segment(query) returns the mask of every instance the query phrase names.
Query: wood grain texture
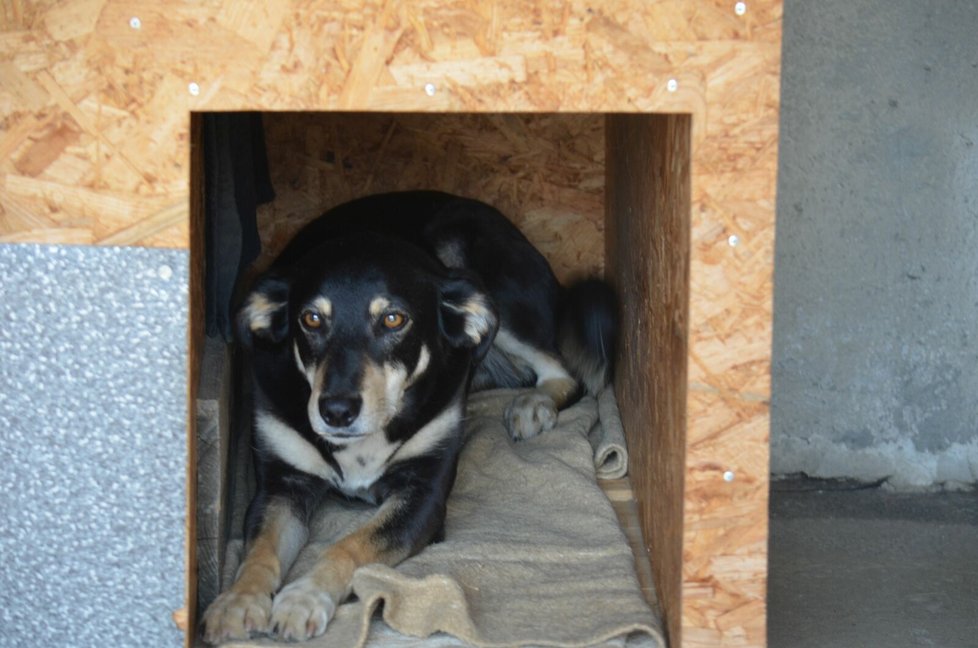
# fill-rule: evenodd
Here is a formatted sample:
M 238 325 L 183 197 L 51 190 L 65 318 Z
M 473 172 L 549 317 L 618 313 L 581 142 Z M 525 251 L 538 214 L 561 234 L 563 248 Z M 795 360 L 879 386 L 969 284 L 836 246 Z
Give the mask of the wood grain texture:
M 676 469 L 686 463 L 687 420 L 686 416 L 691 192 L 690 186 L 691 126 L 689 115 L 615 115 L 607 119 L 607 275 L 615 285 L 622 301 L 621 343 L 615 383 L 629 450 L 629 473 L 636 492 L 644 531 L 666 620 L 667 634 L 673 645 L 681 645 L 682 622 L 684 470 Z
M 696 172 L 697 155 L 710 141 L 694 142 L 688 115 L 617 115 L 607 118 L 607 179 L 606 270 L 623 299 L 623 330 L 616 384 L 630 451 L 630 469 L 671 640 L 680 646 L 764 645 L 768 474 L 768 421 L 773 207 L 755 208 L 737 219 L 740 229 L 732 230 L 713 218 L 731 219 L 730 210 L 744 209 L 735 200 L 708 202 L 709 196 L 694 189 L 704 178 Z M 768 177 L 759 172 L 746 177 L 762 181 L 737 185 L 742 197 L 770 188 Z M 776 161 L 760 159 L 773 177 Z M 736 245 L 730 245 L 730 234 L 737 234 Z
M 190 648 L 194 642 L 197 612 L 198 564 L 197 540 L 198 528 L 197 502 L 198 474 L 198 421 L 197 402 L 200 391 L 202 362 L 205 348 L 204 289 L 205 228 L 204 224 L 205 202 L 204 179 L 203 120 L 198 116 L 194 116 L 190 124 L 191 141 L 188 164 L 190 168 L 201 171 L 191 175 L 189 180 L 190 246 L 188 343 L 188 407 L 187 508 L 186 549 L 188 577 L 185 584 L 187 628 L 191 630 L 185 634 L 185 647 Z
M 0 240 L 186 247 L 190 241 L 186 213 L 188 112 L 210 110 L 277 110 L 439 112 L 677 112 L 694 114 L 695 137 L 716 136 L 720 156 L 750 168 L 742 149 L 763 145 L 768 139 L 729 127 L 728 114 L 764 113 L 756 92 L 759 86 L 776 96 L 781 7 L 779 1 L 752 2 L 746 16 L 736 16 L 725 0 L 584 3 L 543 1 L 297 2 L 139 2 L 112 0 L 75 0 L 59 3 L 24 3 L 7 1 L 0 43 Z M 671 78 L 679 82 L 675 92 L 667 88 Z M 714 105 L 719 117 L 707 119 Z M 708 162 L 719 169 L 723 158 Z
M 295 223 L 355 192 L 400 188 L 422 182 L 484 198 L 512 214 L 553 260 L 562 277 L 581 269 L 604 270 L 628 288 L 629 331 L 619 384 L 627 428 L 641 449 L 631 475 L 675 646 L 763 646 L 770 333 L 782 1 L 753 0 L 739 17 L 729 0 L 555 0 L 332 0 L 238 0 L 137 2 L 133 0 L 0 1 L 0 241 L 192 247 L 191 112 L 222 110 L 313 111 L 334 113 L 319 124 L 269 115 L 269 137 L 297 148 L 296 159 L 277 159 L 274 172 L 289 177 L 280 201 L 261 213 L 272 249 Z M 653 129 L 651 149 L 662 134 L 689 139 L 689 154 L 649 150 L 650 161 L 689 164 L 688 252 L 662 248 L 662 225 L 625 223 L 620 213 L 610 212 L 601 256 L 603 166 L 614 170 L 604 204 L 653 204 L 657 188 L 627 189 L 619 177 L 652 182 L 628 155 L 626 141 L 605 161 L 603 114 L 619 128 Z M 658 246 L 663 258 L 688 256 L 688 316 L 679 301 L 657 303 L 649 295 L 664 275 L 648 275 L 651 251 Z M 682 380 L 657 364 L 663 357 L 686 372 Z M 663 167 L 661 182 L 676 188 L 675 169 Z M 659 265 L 668 282 L 681 269 Z M 645 115 L 645 122 L 630 122 L 618 113 Z M 655 457 L 650 439 L 669 450 Z M 684 330 L 684 356 L 675 339 Z M 656 502 L 655 487 L 668 492 Z
M 366 194 L 424 187 L 481 199 L 501 209 L 549 259 L 562 280 L 580 274 L 601 275 L 604 267 L 604 118 L 596 114 L 453 114 L 267 113 L 263 116 L 273 185 L 277 200 L 258 209 L 264 254 L 258 265 L 267 264 L 302 225 L 332 206 Z

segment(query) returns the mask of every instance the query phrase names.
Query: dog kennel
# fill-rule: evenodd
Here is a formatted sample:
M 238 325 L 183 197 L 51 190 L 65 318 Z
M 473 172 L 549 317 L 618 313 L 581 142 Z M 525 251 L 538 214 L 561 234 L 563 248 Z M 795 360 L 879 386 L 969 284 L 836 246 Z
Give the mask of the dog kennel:
M 303 221 L 350 197 L 392 189 L 433 188 L 484 199 L 511 217 L 550 260 L 561 279 L 580 272 L 602 272 L 618 287 L 623 306 L 616 389 L 630 452 L 629 481 L 618 495 L 634 498 L 671 646 L 765 645 L 769 379 L 781 10 L 779 0 L 749 2 L 657 0 L 602 3 L 525 1 L 331 3 L 249 2 L 147 4 L 80 0 L 47 10 L 34 38 L 25 38 L 0 69 L 8 93 L 3 150 L 15 160 L 1 187 L 31 214 L 0 212 L 5 241 L 190 248 L 189 397 L 193 403 L 201 371 L 203 251 L 202 202 L 199 112 L 262 110 L 277 199 L 259 213 L 266 248 L 273 250 Z M 188 417 L 186 607 L 175 615 L 191 641 L 196 629 L 195 416 Z

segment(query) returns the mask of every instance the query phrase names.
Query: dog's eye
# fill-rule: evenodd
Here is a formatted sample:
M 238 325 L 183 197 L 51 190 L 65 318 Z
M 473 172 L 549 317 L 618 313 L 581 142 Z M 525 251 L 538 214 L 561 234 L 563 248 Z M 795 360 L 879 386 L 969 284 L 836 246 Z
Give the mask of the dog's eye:
M 323 324 L 323 318 L 318 312 L 307 310 L 302 313 L 300 317 L 302 324 L 308 329 L 313 330 L 321 328 Z
M 382 322 L 385 328 L 389 330 L 398 330 L 404 327 L 407 322 L 407 316 L 402 313 L 394 311 L 386 313 L 383 317 Z

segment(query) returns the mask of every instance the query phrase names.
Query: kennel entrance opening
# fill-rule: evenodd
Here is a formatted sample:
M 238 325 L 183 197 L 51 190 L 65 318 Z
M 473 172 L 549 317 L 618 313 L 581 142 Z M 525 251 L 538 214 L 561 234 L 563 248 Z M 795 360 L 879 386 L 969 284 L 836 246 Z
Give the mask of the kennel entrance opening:
M 275 201 L 258 207 L 258 229 L 264 250 L 255 267 L 268 263 L 297 229 L 329 207 L 361 195 L 404 189 L 437 189 L 484 200 L 504 211 L 546 255 L 563 281 L 577 274 L 604 274 L 619 290 L 623 309 L 616 387 L 631 454 L 630 479 L 640 517 L 641 545 L 652 558 L 656 591 L 672 638 L 678 638 L 683 610 L 683 564 L 688 390 L 687 355 L 690 290 L 692 116 L 679 114 L 517 113 L 264 113 L 262 117 Z M 195 273 L 202 270 L 201 227 L 193 227 Z M 200 195 L 192 204 L 203 205 Z

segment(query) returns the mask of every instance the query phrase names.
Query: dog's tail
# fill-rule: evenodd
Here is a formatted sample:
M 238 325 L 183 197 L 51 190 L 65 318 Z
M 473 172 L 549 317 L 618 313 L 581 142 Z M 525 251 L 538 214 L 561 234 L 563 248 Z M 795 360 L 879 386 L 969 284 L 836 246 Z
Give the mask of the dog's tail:
M 610 284 L 599 279 L 589 278 L 574 282 L 563 291 L 557 323 L 558 345 L 560 353 L 571 372 L 581 383 L 588 394 L 596 396 L 612 379 L 619 327 L 619 306 L 617 296 Z

